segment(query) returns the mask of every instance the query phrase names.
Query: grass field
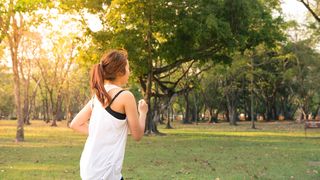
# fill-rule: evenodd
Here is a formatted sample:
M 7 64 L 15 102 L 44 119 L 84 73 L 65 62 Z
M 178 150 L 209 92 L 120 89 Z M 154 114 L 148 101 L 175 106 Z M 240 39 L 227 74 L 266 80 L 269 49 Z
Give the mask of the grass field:
M 212 180 L 237 179 L 295 179 L 299 180 L 320 179 L 320 129 L 309 130 L 307 139 L 304 135 L 303 125 L 290 122 L 257 123 L 258 130 L 251 130 L 248 122 L 242 122 L 237 126 L 230 126 L 226 123 L 211 125 L 204 123 L 197 125 L 183 125 L 179 123 L 173 123 L 174 129 L 166 129 L 160 124 L 159 129 L 167 136 L 153 136 L 145 137 L 138 143 L 128 138 L 124 164 L 122 173 L 125 179 L 149 180 L 156 179 L 162 180 L 173 179 L 181 180 L 190 179 Z M 16 180 L 61 179 L 71 180 L 79 178 L 79 159 L 86 137 L 67 128 L 64 122 L 58 124 L 59 127 L 51 127 L 42 121 L 33 121 L 31 126 L 25 126 L 25 143 L 14 143 L 16 127 L 16 122 L 0 120 L 0 179 L 5 180 L 18 179 Z

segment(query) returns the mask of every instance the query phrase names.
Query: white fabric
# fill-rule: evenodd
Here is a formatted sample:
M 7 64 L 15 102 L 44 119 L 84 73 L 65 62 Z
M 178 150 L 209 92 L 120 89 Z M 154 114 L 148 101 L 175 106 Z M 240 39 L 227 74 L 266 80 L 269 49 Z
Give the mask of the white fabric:
M 116 118 L 107 112 L 97 98 L 93 98 L 92 102 L 94 106 L 93 107 L 91 116 L 89 124 L 89 134 L 85 144 L 84 149 L 81 156 L 80 163 L 80 175 L 83 180 L 120 180 L 122 176 L 121 172 L 124 156 L 128 130 L 127 120 L 120 120 Z M 117 87 L 118 86 L 112 85 L 104 85 L 107 92 Z

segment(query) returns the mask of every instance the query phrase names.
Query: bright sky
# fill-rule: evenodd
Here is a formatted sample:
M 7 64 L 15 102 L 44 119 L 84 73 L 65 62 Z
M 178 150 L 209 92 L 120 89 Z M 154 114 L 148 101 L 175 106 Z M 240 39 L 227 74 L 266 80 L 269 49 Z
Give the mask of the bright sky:
M 85 17 L 87 21 L 87 23 L 90 29 L 94 32 L 100 31 L 103 27 L 101 21 L 98 16 L 97 16 L 90 14 L 85 14 Z
M 295 20 L 300 23 L 303 23 L 305 20 L 305 16 L 307 12 L 307 10 L 301 2 L 298 2 L 298 0 L 282 0 L 282 8 L 286 18 L 289 20 Z

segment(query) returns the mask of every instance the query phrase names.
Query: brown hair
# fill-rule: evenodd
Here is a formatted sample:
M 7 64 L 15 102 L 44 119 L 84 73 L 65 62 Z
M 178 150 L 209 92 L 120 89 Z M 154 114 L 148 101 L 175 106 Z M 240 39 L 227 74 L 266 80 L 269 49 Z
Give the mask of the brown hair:
M 92 92 L 96 95 L 98 99 L 104 106 L 109 102 L 111 101 L 111 97 L 110 96 L 106 91 L 104 87 L 104 80 L 108 80 L 112 81 L 116 79 L 117 76 L 121 76 L 125 75 L 126 71 L 127 60 L 128 54 L 127 56 L 127 52 L 128 51 L 120 49 L 122 50 L 112 50 L 107 53 L 103 54 L 102 59 L 101 57 L 100 63 L 94 65 L 91 74 L 91 78 L 90 85 Z

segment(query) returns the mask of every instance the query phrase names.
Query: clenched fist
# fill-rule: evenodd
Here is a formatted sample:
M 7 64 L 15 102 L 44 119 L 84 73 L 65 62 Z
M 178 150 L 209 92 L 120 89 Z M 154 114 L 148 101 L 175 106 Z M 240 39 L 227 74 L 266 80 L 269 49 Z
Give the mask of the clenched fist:
M 141 113 L 146 114 L 148 111 L 148 104 L 144 101 L 146 100 L 141 99 L 140 101 L 139 99 L 138 106 L 138 110 L 141 115 Z

